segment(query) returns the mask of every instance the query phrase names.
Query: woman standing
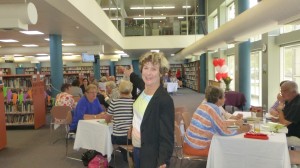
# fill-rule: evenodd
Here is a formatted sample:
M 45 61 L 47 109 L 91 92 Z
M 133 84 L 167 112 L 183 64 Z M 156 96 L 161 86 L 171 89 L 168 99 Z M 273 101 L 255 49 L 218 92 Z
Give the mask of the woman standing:
M 136 168 L 154 168 L 159 167 L 163 168 L 168 166 L 173 151 L 174 137 L 174 104 L 172 99 L 163 87 L 162 84 L 162 75 L 168 72 L 169 65 L 167 60 L 162 53 L 148 52 L 141 57 L 139 62 L 140 64 L 140 69 L 142 73 L 142 80 L 135 74 L 126 72 L 127 75 L 130 75 L 130 79 L 133 84 L 137 86 L 140 86 L 144 83 L 144 89 L 133 105 L 133 114 L 132 143 L 134 147 L 134 160 Z M 130 71 L 132 72 L 132 67 Z M 142 89 L 143 87 L 138 87 Z
M 89 82 L 87 78 L 84 78 L 82 81 L 83 84 L 79 87 L 82 89 L 82 93 L 85 94 L 85 92 L 89 84 Z

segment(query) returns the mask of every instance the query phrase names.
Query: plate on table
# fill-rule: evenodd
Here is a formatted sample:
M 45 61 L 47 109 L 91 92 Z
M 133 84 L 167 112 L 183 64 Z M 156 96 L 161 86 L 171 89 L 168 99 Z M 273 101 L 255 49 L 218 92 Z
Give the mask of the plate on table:
M 264 130 L 274 132 L 283 133 L 287 133 L 288 131 L 287 127 L 285 125 L 278 123 L 272 122 L 268 122 L 268 123 L 261 125 L 261 128 Z
M 106 120 L 104 119 L 98 119 L 97 123 L 98 122 L 102 124 L 106 124 Z
M 271 113 L 266 113 L 266 118 L 269 119 L 273 119 L 271 118 L 275 119 L 278 119 L 280 117 L 276 117 L 270 114 Z

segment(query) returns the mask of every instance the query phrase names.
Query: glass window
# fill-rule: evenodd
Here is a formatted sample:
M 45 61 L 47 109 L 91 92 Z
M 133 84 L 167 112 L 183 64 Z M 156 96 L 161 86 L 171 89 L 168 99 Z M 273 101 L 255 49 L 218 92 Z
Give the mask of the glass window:
M 234 83 L 235 79 L 235 56 L 233 55 L 231 55 L 227 57 L 228 74 L 228 76 L 232 78 L 232 80 L 230 84 L 230 90 L 235 90 L 235 81 Z
M 218 27 L 218 15 L 215 15 L 213 18 L 214 25 L 214 29 L 215 31 Z
M 261 63 L 261 56 L 260 52 L 252 52 L 250 56 L 250 78 L 251 96 L 251 105 L 260 106 L 261 106 L 262 99 L 261 95 L 262 91 L 261 86 L 261 76 L 262 72 Z
M 235 18 L 235 7 L 234 3 L 232 3 L 228 5 L 227 8 L 227 21 L 229 21 Z
M 293 31 L 298 30 L 300 29 L 300 25 L 284 25 L 281 29 L 280 28 L 281 34 L 288 33 Z
M 255 4 L 256 6 L 258 2 L 257 1 L 257 0 L 249 0 L 249 8 L 251 8 L 255 6 Z
M 297 46 L 292 46 L 284 47 L 282 58 L 283 61 L 282 68 L 283 77 L 282 80 L 291 80 L 297 82 L 295 83 L 299 83 L 300 81 L 300 45 L 295 45 Z

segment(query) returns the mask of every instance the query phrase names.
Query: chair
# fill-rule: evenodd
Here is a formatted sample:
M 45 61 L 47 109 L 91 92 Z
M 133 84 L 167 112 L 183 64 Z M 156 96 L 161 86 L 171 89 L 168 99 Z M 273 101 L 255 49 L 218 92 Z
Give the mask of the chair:
M 128 133 L 127 137 L 128 137 L 127 141 L 127 145 L 121 145 L 113 144 L 114 152 L 113 150 L 114 156 L 114 167 L 116 167 L 115 160 L 116 162 L 116 152 L 117 152 L 119 148 L 125 149 L 127 152 L 127 156 L 128 164 L 129 168 L 134 168 L 134 163 L 132 157 L 131 158 L 130 153 L 133 153 L 133 145 L 129 145 L 128 140 L 129 139 L 131 139 L 131 136 L 130 138 Z
M 189 112 L 184 112 L 182 113 L 182 117 L 184 124 L 184 130 L 186 130 L 190 124 L 190 123 L 192 119 L 192 114 Z
M 290 160 L 292 165 L 300 165 L 300 151 L 290 150 L 289 149 Z
M 183 152 L 183 135 L 181 134 L 179 126 L 175 123 L 174 129 L 175 133 L 174 132 L 175 136 L 175 148 L 176 156 L 180 161 L 180 168 L 182 167 L 182 160 L 184 159 L 191 160 L 206 161 L 207 159 L 207 157 L 199 156 L 188 155 Z
M 72 119 L 71 111 L 71 107 L 67 106 L 53 106 L 50 111 L 51 115 L 50 126 L 50 136 L 51 138 L 54 130 L 59 128 L 61 125 L 65 126 L 65 135 L 66 137 L 69 130 L 69 124 L 71 123 Z M 54 141 L 53 144 L 57 142 L 60 139 L 58 139 Z M 52 141 L 52 138 L 49 139 Z

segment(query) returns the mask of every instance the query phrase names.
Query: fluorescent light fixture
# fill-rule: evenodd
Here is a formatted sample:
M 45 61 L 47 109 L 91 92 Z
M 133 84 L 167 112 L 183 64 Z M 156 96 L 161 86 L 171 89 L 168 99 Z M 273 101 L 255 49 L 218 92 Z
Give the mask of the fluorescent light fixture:
M 49 41 L 51 40 L 48 38 L 44 38 L 44 40 Z
M 121 54 L 121 57 L 129 57 L 129 55 L 127 54 Z
M 26 58 L 33 58 L 35 56 L 23 56 Z
M 19 41 L 12 39 L 0 39 L 0 42 L 10 43 L 13 42 L 19 42 Z
M 185 17 L 183 16 L 179 16 L 178 19 L 183 19 Z
M 63 55 L 73 55 L 73 53 L 63 53 Z
M 118 10 L 116 9 L 121 10 L 121 8 L 120 8 L 103 8 L 101 9 L 105 11 L 106 10 Z
M 191 6 L 182 6 L 182 8 L 191 8 Z
M 150 20 L 152 18 L 132 18 L 135 20 L 145 20 L 143 19 L 147 20 Z
M 172 6 L 156 6 L 158 7 L 153 7 L 153 9 L 174 9 L 176 7 Z
M 21 46 L 28 47 L 38 47 L 38 45 L 34 44 L 25 44 Z
M 166 17 L 152 17 L 153 20 L 161 20 L 166 19 Z
M 121 51 L 117 50 L 119 51 L 114 51 L 115 53 L 120 54 L 124 54 L 124 51 Z
M 151 50 L 149 51 L 159 53 L 160 50 Z
M 110 59 L 112 62 L 114 62 L 118 61 L 118 58 L 114 58 Z
M 24 55 L 18 54 L 14 54 L 14 57 L 20 57 Z
M 72 43 L 64 43 L 61 45 L 66 46 L 76 46 L 76 44 Z
M 35 55 L 42 56 L 48 56 L 48 54 L 44 53 L 39 53 Z
M 130 7 L 130 9 L 135 10 L 141 10 L 148 9 L 152 9 L 152 7 Z
M 175 56 L 175 54 L 171 54 L 171 56 Z
M 20 31 L 21 33 L 29 35 L 39 35 L 44 34 L 44 33 L 37 31 Z

